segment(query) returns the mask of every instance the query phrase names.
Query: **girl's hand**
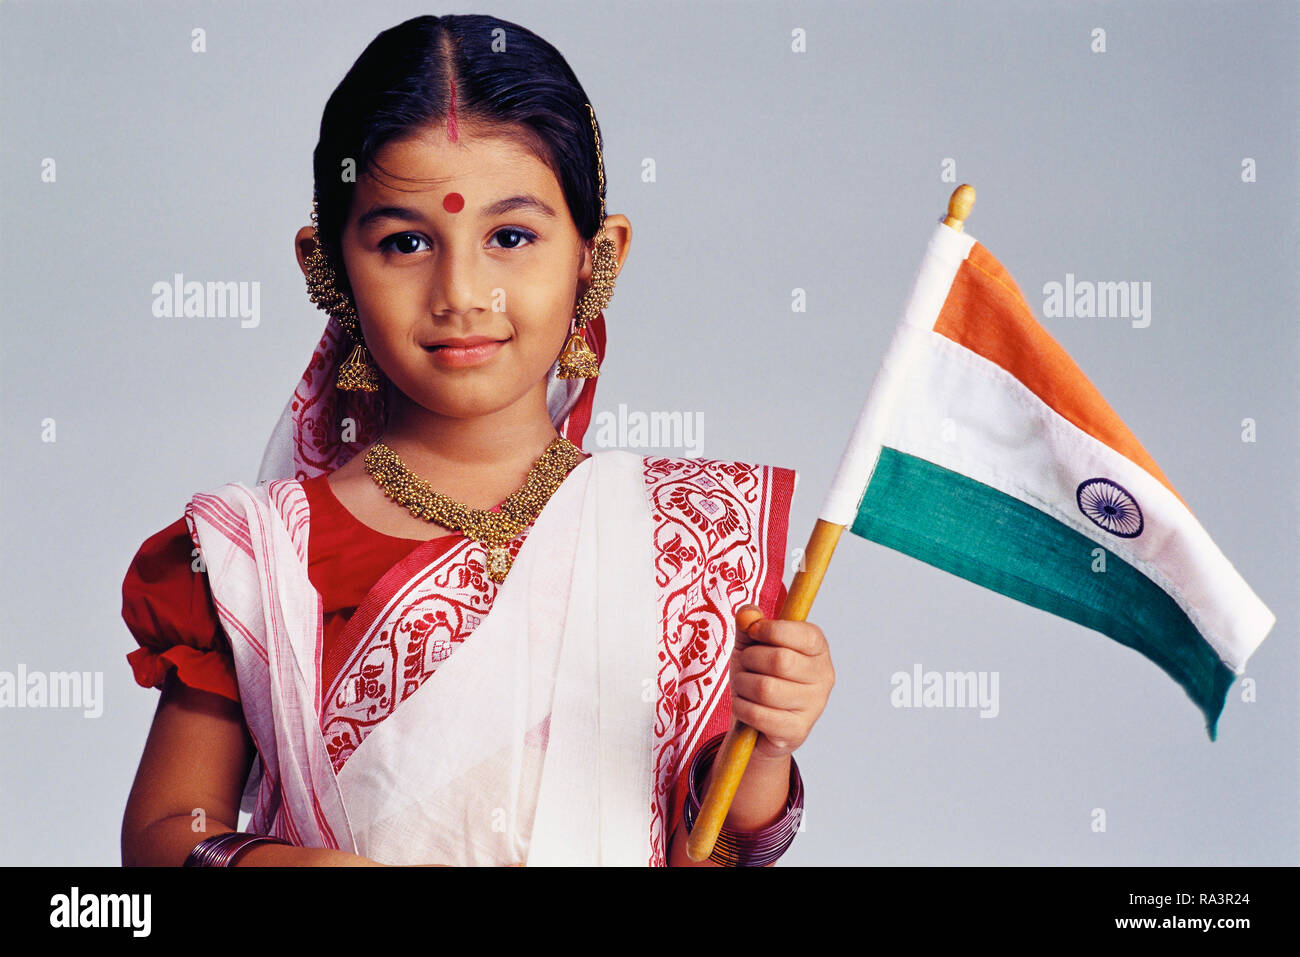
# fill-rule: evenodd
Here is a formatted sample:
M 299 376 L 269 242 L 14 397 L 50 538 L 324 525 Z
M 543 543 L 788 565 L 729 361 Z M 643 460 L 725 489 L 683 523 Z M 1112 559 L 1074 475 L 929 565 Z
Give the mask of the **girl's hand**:
M 738 609 L 736 615 L 737 631 L 735 647 L 730 660 L 733 717 L 759 731 L 754 753 L 771 758 L 785 757 L 801 746 L 825 708 L 834 682 L 834 673 L 827 641 L 820 628 L 811 623 L 763 618 L 760 609 L 751 604 Z

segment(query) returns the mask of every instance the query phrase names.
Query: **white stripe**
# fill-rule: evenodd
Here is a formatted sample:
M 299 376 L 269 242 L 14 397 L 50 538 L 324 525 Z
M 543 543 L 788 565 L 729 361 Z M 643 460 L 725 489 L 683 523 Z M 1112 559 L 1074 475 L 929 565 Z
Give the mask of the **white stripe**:
M 1276 620 L 1180 500 L 1146 470 L 1063 418 L 1005 369 L 934 331 L 909 331 L 911 361 L 908 378 L 896 397 L 902 410 L 884 429 L 883 444 L 963 474 L 1017 498 L 1111 550 L 1168 592 L 1226 664 L 1238 675 Z M 1095 476 L 1112 479 L 1133 495 L 1143 513 L 1144 529 L 1136 538 L 1121 538 L 1097 526 L 1078 509 L 1075 491 L 1080 483 Z
M 913 328 L 932 329 L 945 302 L 955 274 L 976 241 L 970 234 L 956 231 L 941 222 L 932 234 L 905 305 L 903 314 L 861 411 L 819 515 L 825 521 L 844 526 L 852 524 L 880 453 L 882 428 L 889 419 L 906 381 L 914 339 L 906 334 Z

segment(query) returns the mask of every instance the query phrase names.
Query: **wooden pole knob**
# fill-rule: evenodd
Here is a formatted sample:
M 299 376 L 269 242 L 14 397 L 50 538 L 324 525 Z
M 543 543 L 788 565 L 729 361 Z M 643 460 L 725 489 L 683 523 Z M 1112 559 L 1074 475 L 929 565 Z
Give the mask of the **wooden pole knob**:
M 968 184 L 962 184 L 954 190 L 949 200 L 947 216 L 942 222 L 957 231 L 961 231 L 964 223 L 974 205 L 976 195 L 974 187 Z

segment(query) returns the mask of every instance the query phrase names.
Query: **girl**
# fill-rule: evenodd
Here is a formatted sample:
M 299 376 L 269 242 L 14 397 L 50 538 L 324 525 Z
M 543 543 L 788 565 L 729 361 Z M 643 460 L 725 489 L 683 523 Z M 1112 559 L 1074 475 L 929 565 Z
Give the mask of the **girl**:
M 417 17 L 378 35 L 327 101 L 314 158 L 314 226 L 300 229 L 295 244 L 311 298 L 331 317 L 268 445 L 256 488 L 235 483 L 192 497 L 182 518 L 143 543 L 125 578 L 123 615 L 141 648 L 129 655 L 138 682 L 163 692 L 124 816 L 123 863 L 176 865 L 609 864 L 690 865 L 684 841 L 709 779 L 709 762 L 734 718 L 761 732 L 713 856 L 704 865 L 769 865 L 790 845 L 802 808 L 802 782 L 792 757 L 825 707 L 834 677 L 824 634 L 812 623 L 777 621 L 793 471 L 744 463 L 581 450 L 605 342 L 604 312 L 633 235 L 626 216 L 607 215 L 599 130 L 585 93 L 560 53 L 526 29 L 490 16 Z M 769 616 L 741 632 L 736 618 L 747 607 Z M 250 833 L 235 832 L 240 809 L 251 813 Z

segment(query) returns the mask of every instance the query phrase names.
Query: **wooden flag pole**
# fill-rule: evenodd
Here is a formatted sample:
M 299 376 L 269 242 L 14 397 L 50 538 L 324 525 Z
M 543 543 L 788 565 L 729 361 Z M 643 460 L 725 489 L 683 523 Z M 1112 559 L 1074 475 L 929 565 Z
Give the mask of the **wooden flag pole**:
M 715 758 L 709 786 L 687 842 L 687 855 L 693 862 L 702 862 L 711 854 L 756 744 L 758 731 L 738 721 L 728 734 Z M 818 591 L 844 526 L 828 522 L 819 518 L 814 525 L 801 565 L 794 578 L 779 615 L 780 620 L 805 621 Z M 943 223 L 959 232 L 975 202 L 975 189 L 964 183 L 952 193 Z M 743 632 L 763 616 L 752 610 L 739 617 L 737 624 Z
M 711 854 L 756 744 L 758 731 L 742 722 L 737 722 L 724 740 L 715 758 L 710 784 L 687 841 L 687 855 L 692 861 L 701 862 Z M 839 538 L 845 527 L 818 519 L 811 534 L 804 557 L 803 568 L 796 573 L 779 616 L 781 620 L 802 621 L 806 619 Z M 738 627 L 743 631 L 763 616 L 751 610 L 738 618 Z

